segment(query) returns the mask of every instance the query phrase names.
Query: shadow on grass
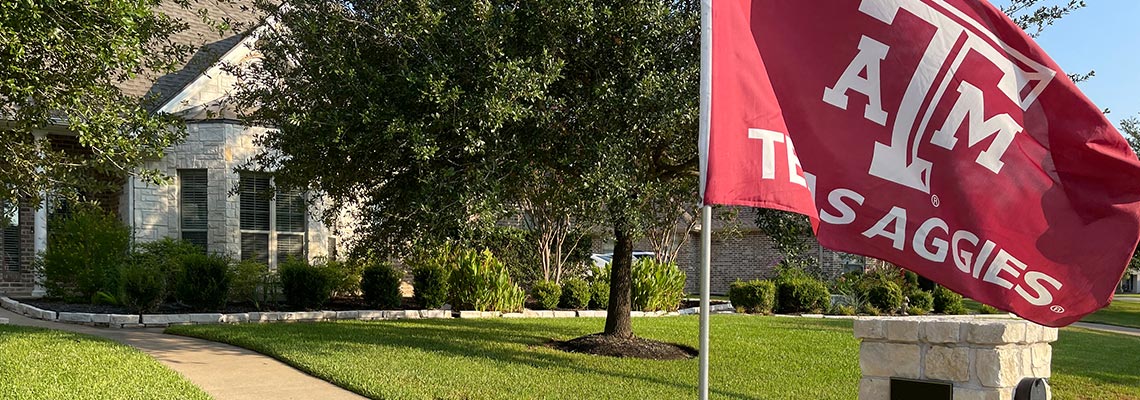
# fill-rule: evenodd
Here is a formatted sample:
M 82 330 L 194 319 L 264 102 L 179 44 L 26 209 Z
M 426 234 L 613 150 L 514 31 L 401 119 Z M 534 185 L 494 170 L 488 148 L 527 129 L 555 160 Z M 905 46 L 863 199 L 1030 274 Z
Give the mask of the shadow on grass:
M 301 344 L 307 353 L 322 357 L 337 357 L 349 352 L 358 352 L 361 346 L 398 349 L 409 349 L 455 357 L 480 359 L 579 374 L 590 374 L 643 382 L 682 389 L 695 389 L 695 383 L 680 382 L 636 373 L 634 369 L 625 372 L 595 368 L 579 361 L 599 356 L 565 353 L 545 347 L 551 339 L 564 340 L 600 331 L 605 321 L 601 320 L 565 325 L 555 325 L 543 320 L 439 320 L 424 319 L 368 322 L 308 323 L 187 328 L 171 329 L 172 333 L 189 335 L 233 344 L 266 354 L 312 374 L 330 379 L 337 384 L 359 393 L 367 392 L 367 388 L 357 387 L 321 371 L 311 370 L 278 351 L 279 345 L 265 342 L 275 337 L 288 337 L 289 341 Z M 713 388 L 712 393 L 739 399 L 759 399 L 753 395 Z M 696 360 L 677 361 L 650 361 L 654 363 L 690 363 L 696 376 Z

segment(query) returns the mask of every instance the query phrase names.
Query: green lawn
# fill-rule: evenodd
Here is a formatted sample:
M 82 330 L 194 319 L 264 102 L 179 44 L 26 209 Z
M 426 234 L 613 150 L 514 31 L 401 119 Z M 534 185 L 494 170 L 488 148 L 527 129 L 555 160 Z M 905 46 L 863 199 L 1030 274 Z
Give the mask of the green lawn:
M 60 331 L 0 325 L 0 399 L 34 399 L 39 400 L 62 399 L 209 399 L 210 397 L 178 374 L 137 350 L 103 339 Z
M 1140 302 L 1135 302 L 1116 300 L 1107 307 L 1096 312 L 1082 319 L 1083 322 L 1090 322 L 1114 325 L 1137 328 L 1140 328 Z
M 454 398 L 544 398 L 555 399 L 636 398 L 692 398 L 695 392 L 697 360 L 663 361 L 630 360 L 562 353 L 543 346 L 550 339 L 566 339 L 602 330 L 603 319 L 576 319 L 410 320 L 371 322 L 351 321 L 319 324 L 209 325 L 171 327 L 168 332 L 222 341 L 268 354 L 341 386 L 373 398 L 395 399 Z M 711 374 L 713 399 L 855 399 L 859 377 L 857 340 L 852 337 L 851 321 L 723 315 L 713 315 Z M 1130 356 L 1108 362 L 1111 355 L 1140 354 L 1140 339 L 1076 329 L 1065 329 L 1055 347 L 1053 382 L 1057 399 L 1140 399 L 1140 358 Z M 645 337 L 697 346 L 697 317 L 670 317 L 634 319 L 635 331 Z

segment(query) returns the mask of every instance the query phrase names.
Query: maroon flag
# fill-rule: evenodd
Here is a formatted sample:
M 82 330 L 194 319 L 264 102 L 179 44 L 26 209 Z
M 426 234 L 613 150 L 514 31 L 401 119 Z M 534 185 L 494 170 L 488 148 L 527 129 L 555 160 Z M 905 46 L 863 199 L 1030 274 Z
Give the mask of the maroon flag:
M 970 0 L 855 0 L 820 2 L 792 0 L 713 0 L 710 129 L 702 141 L 702 195 L 705 203 L 777 208 L 808 215 L 825 247 L 889 260 L 977 300 L 1048 326 L 1065 326 L 1108 304 L 1140 236 L 1140 164 L 1122 137 L 1062 71 L 1020 28 L 987 2 Z

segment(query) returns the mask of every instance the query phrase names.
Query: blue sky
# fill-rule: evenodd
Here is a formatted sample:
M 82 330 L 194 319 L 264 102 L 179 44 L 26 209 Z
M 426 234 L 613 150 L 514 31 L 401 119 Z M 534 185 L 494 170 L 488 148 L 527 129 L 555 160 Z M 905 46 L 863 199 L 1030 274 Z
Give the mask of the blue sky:
M 1109 119 L 1118 126 L 1119 120 L 1140 114 L 1140 20 L 1140 0 L 1086 0 L 1088 6 L 1063 18 L 1047 29 L 1037 39 L 1038 43 L 1061 67 L 1066 73 L 1085 73 L 1091 70 L 1096 71 L 1096 76 L 1086 82 L 1079 84 L 1079 88 L 1101 109 L 1110 108 Z M 1047 4 L 1058 4 L 1063 2 L 1051 0 Z M 1004 4 L 1008 1 L 996 0 L 995 4 Z

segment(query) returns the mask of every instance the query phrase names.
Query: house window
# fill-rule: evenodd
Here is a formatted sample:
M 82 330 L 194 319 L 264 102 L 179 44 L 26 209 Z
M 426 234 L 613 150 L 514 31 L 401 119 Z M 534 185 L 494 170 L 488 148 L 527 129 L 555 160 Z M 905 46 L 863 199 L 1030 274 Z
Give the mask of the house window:
M 295 191 L 275 191 L 271 177 L 266 174 L 250 172 L 241 172 L 239 186 L 241 242 L 241 256 L 243 260 L 253 259 L 274 267 L 290 258 L 306 259 L 305 247 L 306 239 L 306 205 L 302 193 Z
M 180 185 L 181 237 L 181 238 L 197 246 L 204 252 L 208 252 L 208 208 L 207 203 L 208 183 L 207 170 L 201 169 L 178 170 Z
M 9 271 L 20 271 L 20 261 L 19 257 L 20 249 L 20 239 L 19 212 L 17 207 L 0 203 L 0 269 L 6 269 Z

